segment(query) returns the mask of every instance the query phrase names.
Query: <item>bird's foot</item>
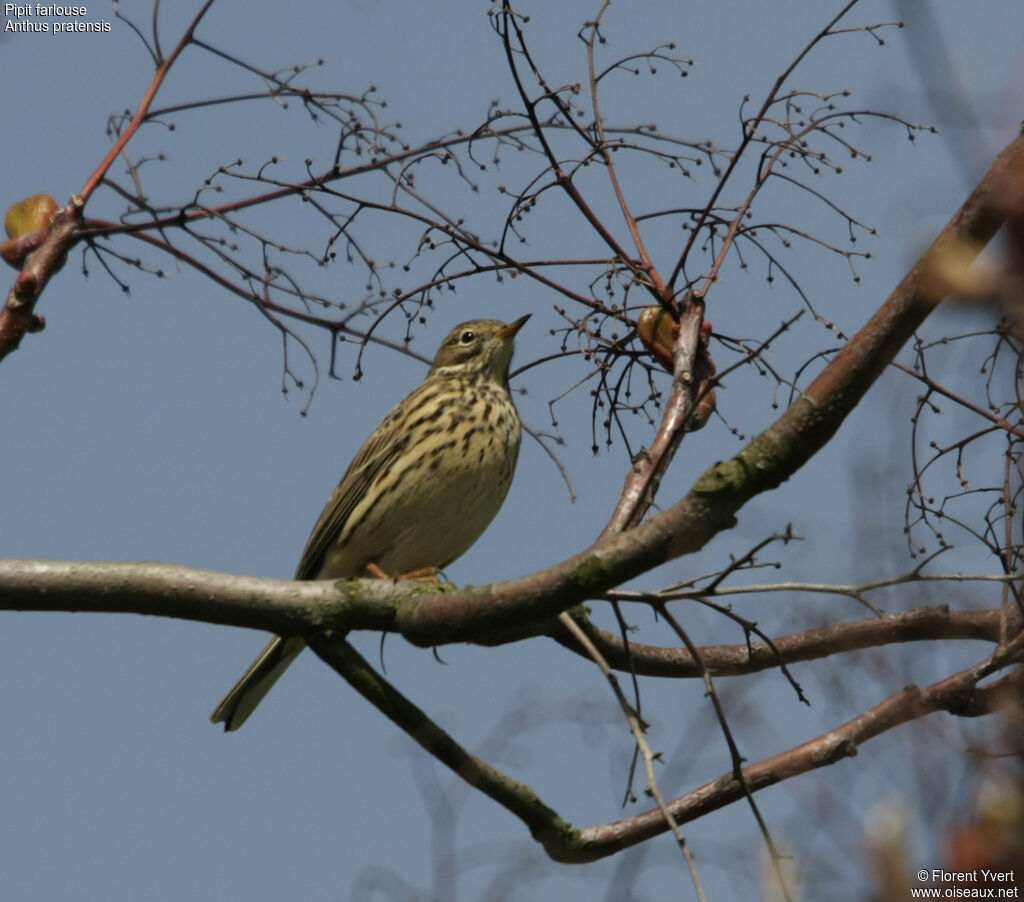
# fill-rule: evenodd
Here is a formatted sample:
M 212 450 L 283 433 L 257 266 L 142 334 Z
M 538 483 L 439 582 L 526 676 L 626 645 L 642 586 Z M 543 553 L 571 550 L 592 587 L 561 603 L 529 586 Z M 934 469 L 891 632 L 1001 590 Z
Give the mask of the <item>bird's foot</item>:
M 373 577 L 382 579 L 411 580 L 428 583 L 439 583 L 439 569 L 432 567 L 421 568 L 393 577 L 376 564 L 372 562 L 366 565 L 366 570 Z

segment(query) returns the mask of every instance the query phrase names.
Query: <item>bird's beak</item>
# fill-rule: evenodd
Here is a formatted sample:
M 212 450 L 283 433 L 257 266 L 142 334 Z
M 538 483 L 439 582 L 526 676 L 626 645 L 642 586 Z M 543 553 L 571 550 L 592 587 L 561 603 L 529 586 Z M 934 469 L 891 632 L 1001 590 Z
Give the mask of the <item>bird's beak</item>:
M 511 323 L 494 333 L 495 337 L 505 339 L 514 337 L 531 316 L 533 314 L 526 314 L 526 315 Z

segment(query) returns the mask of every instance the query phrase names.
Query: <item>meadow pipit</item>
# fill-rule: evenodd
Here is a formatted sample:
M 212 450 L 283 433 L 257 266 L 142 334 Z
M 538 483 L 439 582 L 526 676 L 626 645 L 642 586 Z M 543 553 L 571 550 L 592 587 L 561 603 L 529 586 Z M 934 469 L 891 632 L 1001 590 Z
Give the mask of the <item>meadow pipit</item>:
M 520 447 L 521 423 L 509 392 L 508 375 L 515 336 L 530 315 L 509 324 L 494 320 L 471 320 L 456 327 L 441 344 L 426 379 L 388 414 L 355 456 L 312 531 L 296 573 L 295 579 L 333 579 L 385 573 L 395 576 L 443 568 L 462 555 L 476 541 L 500 509 L 512 480 Z M 274 637 L 210 717 L 229 731 L 240 727 L 287 667 L 306 646 L 301 636 Z

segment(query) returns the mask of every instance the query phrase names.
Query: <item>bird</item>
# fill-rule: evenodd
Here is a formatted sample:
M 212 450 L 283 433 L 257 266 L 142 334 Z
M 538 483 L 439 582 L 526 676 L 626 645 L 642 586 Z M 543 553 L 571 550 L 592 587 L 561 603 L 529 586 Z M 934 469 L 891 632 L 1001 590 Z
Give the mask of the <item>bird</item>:
M 531 314 L 509 323 L 488 319 L 469 320 L 455 327 L 441 343 L 425 380 L 387 414 L 352 460 L 312 530 L 294 577 L 301 580 L 434 574 L 450 564 L 471 548 L 499 511 L 512 482 L 521 443 L 521 422 L 510 392 L 508 379 L 515 337 Z M 212 723 L 223 723 L 225 731 L 237 730 L 307 644 L 301 636 L 275 636 L 211 714 Z

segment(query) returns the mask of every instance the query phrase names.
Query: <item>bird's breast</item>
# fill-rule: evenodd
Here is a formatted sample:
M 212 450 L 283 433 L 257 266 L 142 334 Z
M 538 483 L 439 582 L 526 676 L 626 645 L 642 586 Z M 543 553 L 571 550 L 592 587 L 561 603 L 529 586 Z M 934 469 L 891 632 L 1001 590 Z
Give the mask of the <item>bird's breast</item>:
M 338 539 L 327 552 L 321 576 L 348 575 L 360 572 L 371 562 L 395 576 L 425 568 L 443 568 L 459 557 L 478 539 L 500 509 L 513 478 L 521 440 L 520 420 L 506 388 L 498 383 L 471 381 L 454 383 L 409 414 L 401 428 L 407 440 L 402 449 L 374 477 L 365 494 L 352 511 Z

